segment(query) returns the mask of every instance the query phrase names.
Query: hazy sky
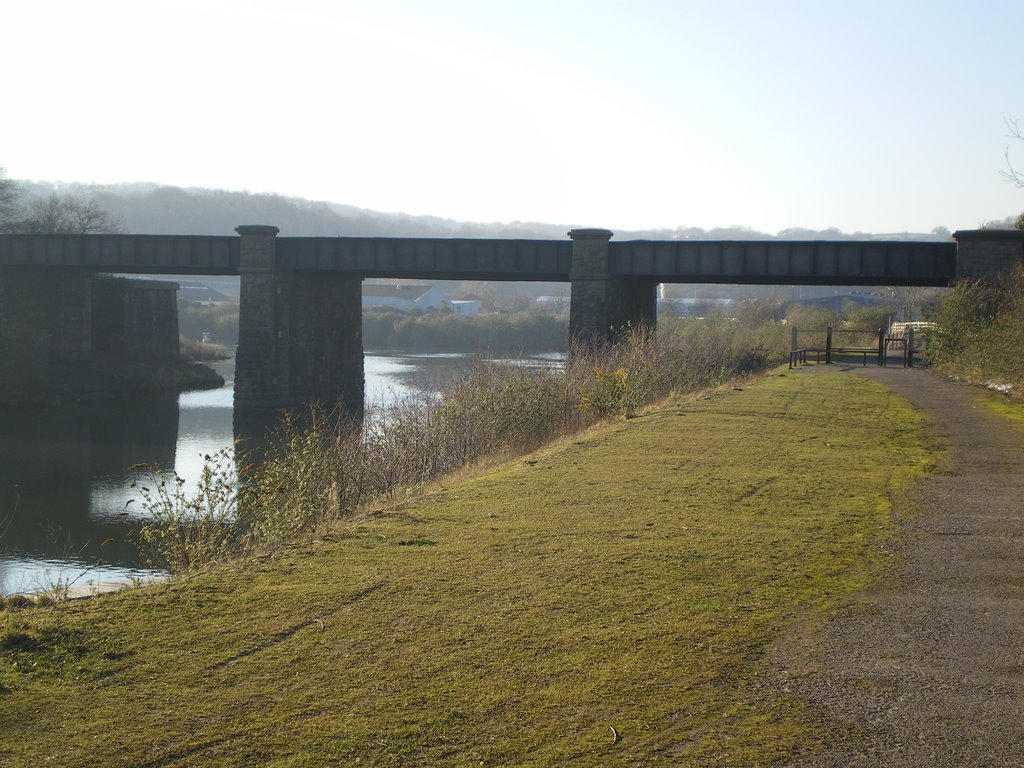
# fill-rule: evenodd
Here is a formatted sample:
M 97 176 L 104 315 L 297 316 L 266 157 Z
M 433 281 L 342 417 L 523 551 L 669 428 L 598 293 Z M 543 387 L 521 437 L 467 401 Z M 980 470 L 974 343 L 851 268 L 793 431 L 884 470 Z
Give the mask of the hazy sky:
M 966 228 L 1024 211 L 1024 194 L 1000 178 L 1006 146 L 1024 169 L 1024 143 L 1008 140 L 1005 118 L 1024 120 L 1024 1 L 726 0 L 418 0 L 172 0 L 0 0 L 4 84 L 0 92 L 0 161 L 12 178 L 106 183 L 137 181 L 277 193 L 378 209 L 478 221 L 528 220 L 619 228 L 743 225 L 770 232 L 793 226 L 884 232 Z

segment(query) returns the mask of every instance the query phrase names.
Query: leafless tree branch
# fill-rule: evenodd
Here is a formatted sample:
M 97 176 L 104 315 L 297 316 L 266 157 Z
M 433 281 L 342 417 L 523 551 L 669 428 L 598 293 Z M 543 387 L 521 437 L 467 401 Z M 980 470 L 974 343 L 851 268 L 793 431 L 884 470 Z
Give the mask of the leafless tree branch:
M 1009 182 L 1020 188 L 1024 188 L 1024 173 L 1016 170 L 1013 165 L 1010 158 L 1010 147 L 1007 145 L 1004 157 L 1006 162 L 1007 170 L 1000 171 L 1000 175 Z M 1005 119 L 1008 131 L 1008 138 L 1024 141 L 1024 136 L 1018 120 Z

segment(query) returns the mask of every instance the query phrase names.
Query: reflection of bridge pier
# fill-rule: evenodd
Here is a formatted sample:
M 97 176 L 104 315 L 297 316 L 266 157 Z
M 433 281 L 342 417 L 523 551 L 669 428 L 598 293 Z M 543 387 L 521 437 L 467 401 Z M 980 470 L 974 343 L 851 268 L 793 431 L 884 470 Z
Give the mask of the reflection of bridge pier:
M 138 520 L 118 513 L 125 512 L 125 496 L 132 478 L 131 465 L 142 461 L 173 468 L 178 431 L 178 407 L 175 399 L 167 397 L 144 402 L 75 404 L 66 406 L 0 409 L 0 527 L 9 521 L 4 537 L 4 551 L 61 561 L 68 558 L 124 565 L 138 562 L 137 542 L 132 541 L 128 531 L 138 527 Z

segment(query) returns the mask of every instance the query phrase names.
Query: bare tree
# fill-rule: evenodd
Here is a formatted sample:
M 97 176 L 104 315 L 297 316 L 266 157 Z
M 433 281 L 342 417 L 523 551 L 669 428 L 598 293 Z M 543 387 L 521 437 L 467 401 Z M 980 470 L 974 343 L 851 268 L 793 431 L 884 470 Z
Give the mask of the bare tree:
M 116 233 L 121 229 L 108 213 L 93 200 L 72 199 L 67 202 L 66 209 L 67 217 L 75 232 L 86 234 L 91 233 Z
M 22 193 L 19 187 L 13 180 L 8 178 L 4 167 L 0 165 L 0 232 L 10 231 L 14 227 L 19 215 L 19 203 Z
M 1007 145 L 1005 157 L 1007 169 L 1000 172 L 1005 179 L 1019 188 L 1024 188 L 1024 173 L 1015 169 L 1010 159 L 1010 150 L 1009 145 Z M 1008 138 L 1024 141 L 1024 134 L 1022 134 L 1022 128 L 1017 120 L 1006 119 L 1006 124 L 1009 131 Z
M 22 232 L 57 234 L 78 234 L 115 233 L 119 231 L 119 227 L 106 211 L 93 201 L 70 195 L 62 195 L 52 192 L 48 197 L 31 200 L 25 205 L 25 216 L 16 226 Z
M 63 200 L 55 193 L 51 193 L 48 197 L 33 199 L 26 203 L 23 217 L 18 224 L 18 229 L 25 233 L 66 233 L 66 225 Z

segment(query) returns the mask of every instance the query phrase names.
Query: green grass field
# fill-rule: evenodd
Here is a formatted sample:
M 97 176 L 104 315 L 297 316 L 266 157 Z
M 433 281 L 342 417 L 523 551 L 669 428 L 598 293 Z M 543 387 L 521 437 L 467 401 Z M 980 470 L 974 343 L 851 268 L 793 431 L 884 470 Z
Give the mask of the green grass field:
M 844 373 L 775 373 L 758 383 L 656 408 L 642 416 L 610 425 L 367 519 L 348 523 L 329 538 L 170 584 L 60 606 L 0 613 L 0 764 L 7 766 L 479 766 L 770 765 L 828 740 L 830 725 L 803 702 L 776 689 L 764 660 L 779 639 L 801 631 L 812 644 L 824 618 L 872 580 L 885 577 L 887 556 L 877 544 L 895 533 L 890 502 L 934 461 L 921 419 L 904 401 L 866 380 Z

